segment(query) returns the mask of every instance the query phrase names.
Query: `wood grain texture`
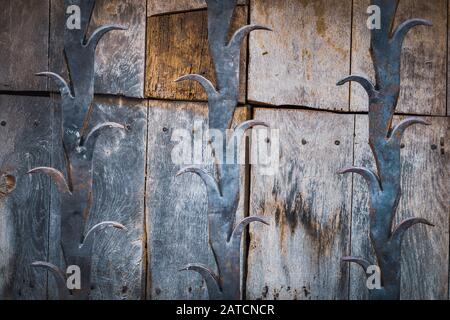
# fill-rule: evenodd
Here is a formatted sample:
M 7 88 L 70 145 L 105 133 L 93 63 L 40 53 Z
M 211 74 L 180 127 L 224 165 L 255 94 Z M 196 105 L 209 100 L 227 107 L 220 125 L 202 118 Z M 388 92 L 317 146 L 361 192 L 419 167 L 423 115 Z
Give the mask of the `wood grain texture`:
M 207 109 L 205 103 L 168 102 L 151 101 L 149 107 L 148 152 L 147 198 L 147 216 L 148 256 L 149 257 L 147 299 L 207 299 L 208 295 L 205 283 L 199 275 L 194 272 L 179 272 L 180 269 L 190 263 L 203 263 L 214 269 L 216 268 L 212 252 L 208 243 L 207 212 L 207 200 L 205 187 L 200 179 L 196 176 L 188 174 L 178 177 L 174 176 L 179 170 L 191 164 L 197 164 L 201 165 L 201 161 L 188 159 L 182 164 L 172 161 L 172 155 L 175 147 L 179 146 L 176 133 L 180 130 L 187 130 L 187 133 L 193 133 L 196 137 L 207 129 Z M 239 207 L 237 211 L 237 218 L 244 216 L 245 203 L 243 195 L 246 189 L 244 185 L 245 177 L 242 169 L 241 196 Z M 235 115 L 234 126 L 247 118 L 247 108 L 238 108 Z M 206 161 L 211 161 L 211 156 L 205 148 L 200 146 L 200 151 L 204 156 Z M 208 170 L 212 170 L 211 165 L 207 165 Z
M 350 70 L 351 1 L 347 0 L 342 1 L 326 0 L 311 1 L 299 0 L 252 0 L 251 5 L 251 23 L 264 25 L 272 28 L 274 32 L 261 32 L 252 34 L 250 38 L 250 47 L 248 93 L 249 102 L 274 105 L 294 105 L 331 110 L 348 110 L 349 98 L 347 89 L 336 87 L 336 81 Z
M 428 1 L 418 0 L 401 0 L 397 12 L 395 26 L 410 18 L 422 18 L 427 19 L 434 23 L 432 27 L 419 26 L 410 31 L 405 40 L 402 53 L 401 90 L 397 109 L 398 113 L 429 115 L 446 115 L 446 91 L 447 27 L 447 0 Z M 370 43 L 370 31 L 366 25 L 367 17 L 366 11 L 370 0 L 354 0 L 352 55 L 352 73 L 359 74 L 363 73 L 374 79 L 374 71 L 369 51 Z M 366 111 L 368 107 L 367 93 L 360 86 L 353 84 L 351 90 L 351 111 Z
M 348 251 L 350 238 L 351 197 L 351 178 L 342 179 L 335 173 L 345 164 L 352 161 L 353 143 L 354 115 L 350 115 L 294 110 L 277 110 L 256 108 L 254 118 L 267 122 L 273 129 L 280 129 L 280 164 L 278 172 L 271 176 L 258 175 L 258 166 L 251 166 L 250 215 L 264 216 L 270 219 L 270 227 L 255 225 L 250 228 L 250 241 L 247 282 L 247 299 L 315 300 L 320 299 L 346 299 L 348 295 L 348 273 L 339 260 Z
M 36 77 L 35 73 L 48 69 L 48 46 L 49 4 L 49 0 L 1 0 L 0 23 L 0 90 L 13 91 L 46 91 L 46 79 Z
M 146 0 L 97 0 L 94 10 L 88 34 L 92 33 L 97 27 L 107 24 L 117 24 L 129 28 L 125 31 L 113 31 L 107 34 L 100 42 L 97 48 L 96 55 L 95 93 L 121 95 L 129 97 L 143 97 L 144 91 L 146 22 Z M 63 43 L 63 35 L 65 23 L 65 9 L 63 0 L 51 0 L 51 18 L 50 67 L 52 71 L 62 74 L 68 79 L 66 67 L 64 62 Z
M 147 49 L 146 96 L 161 99 L 199 101 L 207 101 L 207 97 L 202 87 L 194 81 L 187 81 L 175 84 L 174 80 L 186 74 L 197 73 L 206 77 L 215 83 L 214 69 L 209 51 L 209 45 L 207 31 L 207 14 L 206 10 L 160 16 L 148 18 L 147 29 Z M 241 54 L 240 102 L 245 102 L 246 79 L 246 41 L 242 46 Z M 234 21 L 232 22 L 231 33 L 247 23 L 247 7 L 241 6 L 236 9 Z
M 96 300 L 134 300 L 143 298 L 144 286 L 143 272 L 145 263 L 143 259 L 145 243 L 144 212 L 145 186 L 145 160 L 147 121 L 147 113 L 146 102 L 134 101 L 118 98 L 96 99 L 90 123 L 90 127 L 109 121 L 120 123 L 127 126 L 127 130 L 112 129 L 104 132 L 99 138 L 96 145 L 93 162 L 94 166 L 93 201 L 89 223 L 86 230 L 98 223 L 104 221 L 116 221 L 125 225 L 127 231 L 120 231 L 113 229 L 104 231 L 97 236 L 94 248 L 92 267 L 92 276 L 91 299 Z M 50 236 L 52 240 L 50 248 L 50 261 L 58 265 L 64 266 L 61 255 L 60 244 L 59 194 L 55 189 L 52 195 L 51 227 Z M 62 168 L 60 136 L 55 135 L 54 162 L 56 167 Z M 49 284 L 50 297 L 54 298 L 56 294 L 56 289 L 52 280 Z M 57 115 L 56 122 L 61 118 Z
M 50 180 L 43 176 L 31 176 L 26 174 L 29 170 L 38 165 L 50 165 L 52 143 L 51 138 L 52 126 L 51 110 L 48 98 L 38 97 L 21 97 L 0 95 L 0 143 L 2 147 L 0 151 L 0 169 L 1 185 L 4 186 L 4 175 L 10 175 L 15 177 L 15 188 L 10 194 L 0 194 L 0 299 L 46 299 L 47 277 L 46 273 L 31 267 L 31 263 L 36 260 L 46 260 L 48 252 L 48 233 L 50 192 Z
M 147 15 L 150 16 L 179 12 L 196 10 L 206 8 L 206 0 L 147 0 Z M 247 0 L 238 0 L 238 5 L 243 5 L 247 4 Z
M 429 126 L 416 126 L 408 129 L 403 140 L 404 147 L 402 151 L 402 196 L 396 218 L 396 224 L 407 218 L 414 217 L 421 217 L 427 219 L 436 225 L 435 227 L 415 226 L 408 231 L 404 239 L 402 250 L 402 299 L 447 299 L 448 293 L 449 216 L 450 206 L 448 197 L 450 189 L 450 171 L 448 146 L 450 118 L 435 117 L 426 119 L 433 124 Z M 359 177 L 354 176 L 352 228 L 352 256 L 360 256 L 375 261 L 374 254 L 368 236 L 368 194 L 366 183 Z M 356 119 L 355 158 L 355 165 L 374 169 L 374 161 L 368 145 L 367 116 L 358 115 Z M 365 286 L 365 274 L 356 266 L 351 266 L 351 288 L 350 295 L 351 299 L 367 299 L 367 290 Z M 404 118 L 396 117 L 395 123 Z

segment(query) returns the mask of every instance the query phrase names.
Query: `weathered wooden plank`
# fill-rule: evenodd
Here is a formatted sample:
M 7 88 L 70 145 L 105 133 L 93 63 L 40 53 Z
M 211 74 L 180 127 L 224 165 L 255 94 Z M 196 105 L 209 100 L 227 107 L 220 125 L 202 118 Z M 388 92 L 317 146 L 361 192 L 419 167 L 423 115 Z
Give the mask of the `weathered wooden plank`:
M 251 176 L 250 207 L 250 215 L 265 216 L 271 220 L 271 226 L 253 225 L 250 230 L 250 241 L 247 283 L 247 299 L 346 299 L 348 295 L 348 271 L 341 263 L 340 258 L 345 255 L 349 247 L 351 206 L 351 178 L 341 178 L 336 173 L 341 167 L 352 162 L 353 142 L 354 116 L 350 115 L 296 110 L 280 110 L 256 108 L 255 119 L 265 121 L 274 129 L 279 129 L 280 149 L 280 159 L 279 170 L 273 175 L 264 176 L 258 173 L 259 166 L 252 165 Z
M 428 1 L 418 0 L 400 0 L 396 20 L 397 25 L 410 18 L 421 18 L 428 19 L 433 22 L 433 27 L 415 27 L 405 39 L 402 55 L 402 69 L 401 73 L 402 85 L 397 112 L 402 113 L 430 115 L 446 115 L 446 80 L 447 10 L 447 0 Z M 370 32 L 366 23 L 368 16 L 366 12 L 370 2 L 369 0 L 354 0 L 352 55 L 352 73 L 364 73 L 374 78 L 374 71 L 369 52 L 370 42 Z M 367 95 L 363 89 L 354 83 L 351 90 L 351 111 L 366 111 L 368 107 Z
M 447 89 L 447 98 L 446 115 L 449 116 L 450 116 L 450 107 L 448 103 L 450 95 L 450 91 L 448 86 L 450 86 L 450 74 L 448 71 L 449 70 L 450 70 L 449 64 L 450 66 L 450 60 L 447 55 L 447 84 L 448 84 Z M 450 33 L 450 24 L 448 24 L 447 33 L 447 54 L 450 54 L 450 41 L 448 41 Z M 447 18 L 450 16 L 450 4 L 448 7 Z M 449 284 L 450 282 L 450 277 L 449 279 Z
M 49 0 L 2 0 L 0 16 L 0 90 L 13 91 L 40 91 L 46 90 L 46 79 L 35 77 L 35 73 L 48 69 L 48 48 Z
M 190 263 L 203 263 L 215 269 L 215 264 L 212 252 L 208 243 L 207 212 L 207 204 L 205 187 L 199 178 L 193 175 L 175 176 L 179 170 L 191 164 L 202 164 L 201 159 L 197 161 L 190 157 L 181 164 L 177 161 L 173 161 L 172 155 L 177 155 L 181 144 L 177 138 L 180 131 L 195 135 L 185 139 L 197 139 L 207 128 L 207 109 L 205 103 L 168 102 L 151 101 L 149 110 L 147 190 L 147 215 L 148 255 L 149 256 L 147 298 L 152 299 L 204 299 L 208 297 L 206 285 L 199 275 L 193 272 L 178 272 L 181 268 Z M 241 198 L 236 217 L 242 217 L 244 213 L 244 169 L 242 173 Z M 246 119 L 247 115 L 247 108 L 239 108 L 235 116 L 235 124 Z M 206 149 L 197 143 L 201 151 L 207 161 L 211 161 L 211 156 Z
M 450 188 L 450 173 L 448 145 L 449 141 L 449 118 L 427 118 L 432 123 L 431 127 L 417 126 L 407 130 L 403 143 L 405 147 L 402 150 L 402 187 L 403 191 L 395 223 L 410 217 L 422 217 L 428 219 L 437 226 L 433 227 L 416 226 L 407 232 L 402 250 L 402 299 L 448 299 L 448 290 L 449 214 L 450 206 L 448 199 Z M 352 228 L 352 255 L 364 257 L 375 261 L 373 252 L 368 237 L 368 194 L 365 182 L 359 177 L 354 176 Z M 355 166 L 375 167 L 368 143 L 367 115 L 358 115 L 356 121 L 355 154 Z M 367 290 L 365 286 L 365 274 L 356 266 L 351 266 L 351 291 L 350 298 L 355 299 L 363 299 L 367 297 Z M 395 122 L 399 122 L 402 118 L 396 117 Z
M 147 15 L 150 16 L 164 14 L 194 10 L 201 9 L 206 7 L 206 0 L 147 0 Z M 243 5 L 247 4 L 247 0 L 238 0 L 238 4 Z
M 119 98 L 96 99 L 90 122 L 91 127 L 103 122 L 115 122 L 123 124 L 128 127 L 126 131 L 116 130 L 105 131 L 98 139 L 94 155 L 93 203 L 87 229 L 102 221 L 117 221 L 126 226 L 127 231 L 107 230 L 97 236 L 94 248 L 92 268 L 92 276 L 91 299 L 120 299 L 133 300 L 143 298 L 144 286 L 143 272 L 145 264 L 143 260 L 145 241 L 144 214 L 145 180 L 145 159 L 147 123 L 147 113 L 146 102 L 136 101 Z M 55 189 L 52 198 L 52 219 L 50 236 L 52 240 L 50 247 L 50 262 L 64 266 L 61 257 L 60 242 L 59 211 L 60 205 L 58 193 Z M 54 160 L 56 167 L 62 168 L 61 161 L 62 152 L 60 138 L 55 134 Z M 49 282 L 50 297 L 56 296 L 56 289 L 53 282 Z
M 250 50 L 248 92 L 249 102 L 276 105 L 298 105 L 321 109 L 336 110 L 349 110 L 349 92 L 344 88 L 336 88 L 336 81 L 350 70 L 351 1 L 320 0 L 316 1 L 286 0 L 287 1 L 259 0 L 251 2 L 251 23 L 265 25 L 272 28 L 275 32 L 260 32 L 252 34 L 250 38 Z
M 52 127 L 52 114 L 48 98 L 40 97 L 29 97 L 9 96 L 1 95 L 0 100 L 0 183 L 1 187 L 0 196 L 0 299 L 46 299 L 47 277 L 46 273 L 31 267 L 33 261 L 47 259 L 50 188 L 50 180 L 43 176 L 30 176 L 26 174 L 29 170 L 38 165 L 50 165 L 52 143 L 51 139 Z M 11 193 L 6 192 L 11 189 Z
M 206 101 L 207 97 L 203 89 L 199 84 L 192 81 L 187 81 L 175 84 L 174 80 L 183 75 L 191 73 L 199 73 L 215 82 L 214 69 L 209 51 L 209 43 L 207 39 L 207 14 L 206 10 L 160 16 L 148 18 L 147 45 L 146 96 L 160 99 Z M 245 102 L 246 78 L 246 45 L 242 44 L 241 56 L 240 103 Z M 235 17 L 232 24 L 231 31 L 233 32 L 247 23 L 247 7 L 241 6 L 236 9 Z
M 146 0 L 97 0 L 88 34 L 92 33 L 97 27 L 106 24 L 116 24 L 128 27 L 127 31 L 112 31 L 101 40 L 97 49 L 96 60 L 95 93 L 124 95 L 130 97 L 143 97 L 144 91 L 145 56 Z M 67 75 L 63 51 L 63 35 L 65 23 L 65 13 L 64 0 L 51 0 L 51 18 L 50 67 L 52 71 Z

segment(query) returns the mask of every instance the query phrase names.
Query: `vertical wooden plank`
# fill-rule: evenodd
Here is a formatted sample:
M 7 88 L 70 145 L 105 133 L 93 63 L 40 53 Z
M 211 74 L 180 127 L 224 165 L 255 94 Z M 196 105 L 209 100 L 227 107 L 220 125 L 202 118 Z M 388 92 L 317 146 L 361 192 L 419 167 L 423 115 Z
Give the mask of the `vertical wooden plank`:
M 159 99 L 180 100 L 207 101 L 207 96 L 202 87 L 197 83 L 190 81 L 175 84 L 174 80 L 185 74 L 196 73 L 200 74 L 215 82 L 214 69 L 209 51 L 209 43 L 207 39 L 207 14 L 206 10 L 152 17 L 148 18 L 148 24 L 147 52 L 148 60 L 146 74 L 146 96 Z M 240 87 L 240 103 L 245 102 L 246 78 L 246 45 L 243 45 L 241 50 Z M 239 6 L 236 10 L 231 29 L 232 33 L 247 23 L 247 6 Z
M 432 21 L 433 27 L 415 27 L 406 38 L 402 54 L 402 68 L 401 72 L 402 86 L 397 112 L 402 113 L 429 115 L 446 115 L 446 61 L 447 50 L 446 46 L 447 40 L 447 0 L 428 1 L 418 0 L 401 0 L 398 7 L 395 26 L 410 18 L 423 18 Z M 352 55 L 352 73 L 364 73 L 374 78 L 374 71 L 369 51 L 370 43 L 370 32 L 366 23 L 368 16 L 366 12 L 370 2 L 369 0 L 354 0 Z M 353 84 L 351 90 L 351 111 L 367 111 L 368 105 L 367 95 L 364 90 L 356 84 Z
M 448 195 L 450 188 L 450 173 L 448 145 L 449 141 L 449 118 L 428 118 L 432 126 L 416 126 L 408 129 L 403 140 L 404 147 L 402 151 L 402 196 L 396 218 L 396 223 L 411 217 L 423 217 L 434 223 L 436 227 L 415 226 L 407 232 L 402 249 L 402 299 L 447 299 L 448 295 L 449 209 Z M 352 233 L 352 255 L 364 257 L 375 261 L 374 254 L 368 236 L 368 192 L 365 182 L 359 177 L 354 177 Z M 355 165 L 375 168 L 374 161 L 367 142 L 368 133 L 367 116 L 358 114 L 356 122 L 355 153 Z M 365 274 L 356 266 L 351 266 L 351 299 L 363 299 L 367 297 L 367 290 L 365 286 Z M 396 117 L 395 122 L 399 122 L 402 118 Z
M 46 90 L 46 80 L 35 76 L 35 73 L 45 71 L 48 67 L 48 60 L 49 0 L 2 0 L 1 4 L 0 19 L 0 90 L 11 91 L 42 91 Z
M 93 201 L 89 221 L 86 230 L 98 223 L 104 221 L 116 221 L 122 223 L 128 229 L 124 232 L 113 229 L 104 231 L 97 236 L 93 253 L 91 299 L 96 300 L 134 300 L 143 298 L 144 286 L 143 271 L 144 263 L 143 259 L 145 242 L 144 215 L 146 143 L 147 125 L 147 113 L 146 102 L 117 98 L 96 99 L 90 122 L 90 128 L 102 122 L 115 122 L 123 124 L 127 127 L 126 131 L 112 129 L 103 133 L 99 138 L 96 145 L 93 162 L 94 168 Z M 61 255 L 60 244 L 59 193 L 55 190 L 52 197 L 52 220 L 50 236 L 52 240 L 50 247 L 50 261 L 61 266 L 65 266 Z M 54 155 L 56 167 L 62 168 L 62 153 L 61 144 L 55 143 Z M 53 282 L 49 282 L 50 297 L 56 297 L 56 289 Z M 57 142 L 62 138 L 55 135 Z
M 207 130 L 207 108 L 205 103 L 170 102 L 151 101 L 149 109 L 147 191 L 147 216 L 148 256 L 149 257 L 147 299 L 204 299 L 208 297 L 206 285 L 199 275 L 193 272 L 178 272 L 181 268 L 190 263 L 203 263 L 215 269 L 215 262 L 208 241 L 206 189 L 200 179 L 193 175 L 187 175 L 180 177 L 175 176 L 180 169 L 191 164 L 202 165 L 201 161 L 189 162 L 180 164 L 173 160 L 172 155 L 178 154 L 179 146 L 177 135 L 182 129 L 196 137 Z M 246 108 L 239 108 L 235 116 L 235 124 L 245 120 L 247 116 Z M 244 213 L 244 197 L 242 195 L 236 217 L 242 217 Z M 211 156 L 204 147 L 199 146 L 207 162 L 211 160 Z M 244 170 L 242 170 L 242 184 L 245 180 Z M 245 194 L 245 188 L 241 186 L 241 195 Z
M 350 237 L 351 196 L 351 178 L 340 178 L 336 173 L 340 168 L 352 162 L 354 117 L 350 115 L 294 110 L 276 110 L 256 108 L 254 119 L 265 121 L 274 129 L 279 129 L 280 143 L 280 163 L 278 173 L 265 176 L 258 173 L 259 166 L 252 165 L 250 201 L 250 215 L 265 216 L 271 220 L 271 226 L 253 225 L 250 230 L 250 248 L 248 264 L 247 299 L 297 299 L 301 300 L 328 299 L 346 299 L 348 295 L 348 271 L 341 262 L 341 258 L 347 254 Z
M 150 16 L 179 12 L 196 10 L 206 8 L 206 0 L 147 0 L 147 15 Z M 242 5 L 247 4 L 247 0 L 238 0 L 238 4 Z
M 111 121 L 123 124 L 127 127 L 127 132 L 121 132 L 112 130 L 98 139 L 94 161 L 94 199 L 90 223 L 90 227 L 102 221 L 117 221 L 126 226 L 127 232 L 111 230 L 97 238 L 94 251 L 93 272 L 93 286 L 92 299 L 112 299 L 135 300 L 144 298 L 143 259 L 145 252 L 144 204 L 145 194 L 145 177 L 147 122 L 147 107 L 144 101 L 132 101 L 121 99 L 112 99 L 96 102 L 96 110 L 91 121 L 92 126 L 99 123 Z
M 274 105 L 293 105 L 332 110 L 348 110 L 348 90 L 336 87 L 336 81 L 350 71 L 351 0 L 340 1 L 328 0 L 305 1 L 301 0 L 253 0 L 251 4 L 251 23 L 264 25 L 272 28 L 274 32 L 254 32 L 250 38 L 250 50 L 248 92 L 248 98 L 250 102 Z
M 38 260 L 46 260 L 48 252 L 48 233 L 50 190 L 50 181 L 44 176 L 32 176 L 25 174 L 32 168 L 39 165 L 49 165 L 52 145 L 51 141 L 52 123 L 52 114 L 48 98 L 38 97 L 21 97 L 0 95 L 0 102 L 0 177 L 0 184 L 2 190 L 0 194 L 0 299 L 46 299 L 47 277 L 46 273 L 31 267 L 32 262 Z M 7 179 L 7 175 L 14 177 Z M 11 189 L 11 193 L 6 192 Z
M 101 40 L 97 49 L 96 60 L 95 93 L 121 95 L 129 97 L 143 97 L 144 91 L 146 21 L 146 0 L 97 0 L 88 34 L 90 34 L 98 27 L 105 24 L 116 24 L 128 27 L 127 31 L 112 31 Z M 50 61 L 50 67 L 52 71 L 62 74 L 68 79 L 63 50 L 63 40 L 65 9 L 63 0 L 51 0 Z

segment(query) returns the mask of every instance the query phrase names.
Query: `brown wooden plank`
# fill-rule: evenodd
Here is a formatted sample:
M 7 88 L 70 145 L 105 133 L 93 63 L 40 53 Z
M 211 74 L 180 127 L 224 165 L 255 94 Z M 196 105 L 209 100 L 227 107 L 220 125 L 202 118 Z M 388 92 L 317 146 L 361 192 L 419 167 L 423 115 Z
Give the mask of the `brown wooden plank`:
M 402 55 L 402 69 L 401 73 L 402 85 L 397 112 L 402 113 L 430 115 L 446 115 L 446 93 L 447 17 L 447 0 L 428 1 L 418 0 L 400 0 L 396 19 L 396 26 L 409 18 L 421 18 L 428 19 L 433 22 L 433 27 L 417 27 L 412 30 L 405 40 Z M 365 24 L 368 17 L 366 12 L 370 2 L 369 0 L 354 0 L 352 55 L 352 73 L 364 73 L 374 78 L 373 66 L 369 51 L 370 43 L 370 31 Z M 368 107 L 367 95 L 363 89 L 354 83 L 351 92 L 351 111 L 366 111 Z
M 427 118 L 432 123 L 431 127 L 417 126 L 407 130 L 403 142 L 405 146 L 402 150 L 402 187 L 403 191 L 395 223 L 410 217 L 423 217 L 434 223 L 436 227 L 415 226 L 407 232 L 402 250 L 402 299 L 448 299 L 448 286 L 449 218 L 450 206 L 448 200 L 448 196 L 450 189 L 450 171 L 448 146 L 450 118 Z M 359 177 L 354 177 L 352 229 L 352 255 L 364 257 L 375 261 L 368 235 L 368 192 L 365 182 Z M 367 116 L 358 114 L 356 122 L 355 153 L 355 165 L 374 168 L 374 162 L 368 145 Z M 351 266 L 351 299 L 362 299 L 367 297 L 367 290 L 365 286 L 365 274 L 356 266 Z M 397 117 L 395 123 L 403 118 Z
M 147 56 L 148 57 L 146 75 L 146 96 L 160 99 L 206 101 L 207 97 L 201 86 L 197 83 L 190 81 L 175 84 L 174 80 L 183 75 L 191 73 L 199 73 L 215 82 L 214 70 L 211 57 L 209 53 L 209 44 L 207 38 L 207 14 L 206 10 L 152 17 L 148 18 Z M 246 78 L 246 45 L 242 44 L 241 56 L 240 103 L 245 102 Z M 231 31 L 234 31 L 247 23 L 247 7 L 241 6 L 236 9 L 236 13 L 232 25 Z
M 43 176 L 32 176 L 25 174 L 32 168 L 39 165 L 49 165 L 51 158 L 52 138 L 52 113 L 48 98 L 40 97 L 25 97 L 0 95 L 0 163 L 0 183 L 1 187 L 0 196 L 0 299 L 46 299 L 47 277 L 46 272 L 32 268 L 31 263 L 37 260 L 46 260 L 48 252 L 48 234 L 50 191 L 50 180 Z M 6 187 L 5 175 L 15 176 L 15 184 L 11 178 L 10 187 Z M 12 189 L 11 194 L 5 191 Z
M 248 262 L 247 299 L 346 299 L 348 295 L 348 271 L 340 262 L 341 257 L 346 255 L 350 238 L 351 194 L 351 178 L 341 178 L 335 173 L 342 167 L 352 162 L 353 142 L 354 116 L 350 115 L 285 109 L 280 110 L 256 108 L 254 118 L 268 123 L 272 129 L 279 129 L 280 143 L 280 164 L 278 172 L 272 176 L 264 176 L 258 173 L 258 166 L 252 165 L 251 176 L 250 207 L 250 215 L 264 216 L 270 219 L 271 226 L 253 225 L 250 230 L 250 249 Z
M 336 87 L 336 81 L 350 70 L 351 1 L 347 0 L 342 1 L 326 0 L 309 1 L 291 0 L 253 0 L 251 4 L 251 23 L 265 25 L 272 28 L 275 32 L 256 32 L 250 36 L 250 50 L 248 92 L 248 98 L 250 102 L 274 105 L 297 105 L 330 110 L 348 110 L 348 90 Z
M 149 257 L 147 299 L 204 299 L 208 297 L 205 284 L 199 275 L 193 272 L 178 272 L 181 268 L 190 263 L 203 263 L 214 269 L 216 268 L 212 252 L 208 243 L 207 214 L 207 204 L 205 187 L 199 178 L 193 175 L 175 176 L 180 169 L 191 163 L 178 164 L 173 161 L 171 156 L 175 146 L 177 146 L 175 130 L 183 129 L 200 134 L 200 128 L 206 131 L 207 106 L 203 103 L 171 102 L 151 101 L 149 111 L 148 150 L 147 213 L 148 254 Z M 247 108 L 239 108 L 235 116 L 235 124 L 245 120 L 247 116 Z M 242 217 L 244 213 L 244 197 L 242 195 L 236 217 Z M 244 170 L 242 170 L 241 194 L 245 194 L 244 180 Z M 206 159 L 212 159 L 207 151 L 203 150 Z
M 144 254 L 145 238 L 144 215 L 145 179 L 145 158 L 147 123 L 147 113 L 146 102 L 119 98 L 96 99 L 92 116 L 90 122 L 91 127 L 103 122 L 116 122 L 129 126 L 127 131 L 114 130 L 106 131 L 100 136 L 96 145 L 93 162 L 94 166 L 93 205 L 91 210 L 88 228 L 102 221 L 117 221 L 126 226 L 127 231 L 108 230 L 99 234 L 96 240 L 93 253 L 91 299 L 135 300 L 144 298 Z M 50 261 L 60 266 L 64 266 L 61 256 L 60 243 L 59 211 L 60 205 L 58 193 L 55 189 L 52 196 L 52 219 L 50 236 L 52 240 L 50 248 Z M 55 135 L 54 161 L 56 166 L 62 169 L 60 136 Z M 56 297 L 56 289 L 53 281 L 49 283 L 50 297 Z
M 105 24 L 118 24 L 130 28 L 125 31 L 113 31 L 105 36 L 100 42 L 96 52 L 95 93 L 114 94 L 132 97 L 143 97 L 144 90 L 146 19 L 146 0 L 97 0 L 94 10 L 90 27 L 89 34 L 98 27 Z M 63 51 L 63 35 L 65 23 L 64 1 L 58 0 L 51 0 L 51 32 L 50 55 L 50 66 L 52 71 L 67 75 Z
M 147 15 L 150 16 L 179 12 L 196 10 L 206 8 L 206 0 L 147 0 Z M 243 5 L 247 4 L 247 0 L 238 0 L 238 5 Z
M 42 91 L 46 90 L 46 79 L 36 77 L 35 73 L 45 71 L 48 67 L 48 46 L 49 4 L 49 0 L 2 0 L 1 4 L 0 21 L 0 90 L 13 91 Z

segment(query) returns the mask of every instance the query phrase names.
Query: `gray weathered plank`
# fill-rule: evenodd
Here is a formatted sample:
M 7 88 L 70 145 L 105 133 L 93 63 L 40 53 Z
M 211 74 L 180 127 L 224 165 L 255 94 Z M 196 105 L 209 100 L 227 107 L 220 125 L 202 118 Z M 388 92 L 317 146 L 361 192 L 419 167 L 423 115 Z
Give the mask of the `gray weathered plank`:
M 206 130 L 207 107 L 204 103 L 169 102 L 151 101 L 149 106 L 147 207 L 148 260 L 149 258 L 147 295 L 147 299 L 204 299 L 208 297 L 205 284 L 199 275 L 193 272 L 179 272 L 178 270 L 190 263 L 202 263 L 216 269 L 212 252 L 208 243 L 207 212 L 206 190 L 203 184 L 199 178 L 193 175 L 175 176 L 180 169 L 193 163 L 187 159 L 185 164 L 180 164 L 172 160 L 172 153 L 177 154 L 176 130 L 185 130 L 189 133 L 200 134 L 201 130 Z M 235 116 L 235 124 L 246 119 L 246 108 L 239 108 Z M 242 217 L 244 213 L 244 198 L 242 195 L 236 217 Z M 241 195 L 245 194 L 244 181 L 244 172 L 242 170 Z M 203 154 L 207 160 L 212 158 L 203 147 Z
M 94 154 L 94 161 L 93 203 L 87 229 L 102 221 L 117 221 L 125 225 L 128 231 L 107 230 L 97 236 L 93 254 L 91 299 L 121 299 L 132 300 L 144 298 L 144 274 L 145 262 L 143 258 L 145 253 L 144 203 L 145 193 L 145 159 L 147 123 L 147 110 L 145 101 L 136 101 L 119 98 L 109 99 L 96 99 L 90 122 L 91 127 L 102 122 L 117 122 L 128 126 L 127 131 L 115 130 L 106 131 L 99 137 Z M 51 222 L 50 235 L 52 242 L 50 248 L 50 262 L 63 266 L 60 247 L 59 211 L 60 205 L 58 192 L 54 190 L 52 197 Z M 55 134 L 54 162 L 56 167 L 62 168 L 61 161 L 62 152 L 60 138 Z M 56 297 L 56 289 L 53 282 L 49 282 L 50 297 Z M 54 122 L 58 124 L 59 115 Z
M 405 40 L 402 55 L 402 68 L 401 73 L 402 85 L 397 111 L 403 113 L 427 115 L 446 115 L 446 101 L 447 17 L 447 0 L 428 1 L 418 0 L 400 0 L 397 12 L 396 25 L 410 18 L 424 18 L 433 22 L 433 27 L 417 27 L 412 30 Z M 366 0 L 354 0 L 352 55 L 352 72 L 357 74 L 364 73 L 374 78 L 373 66 L 369 51 L 370 43 L 370 31 L 366 25 L 367 15 L 366 11 L 370 1 Z M 355 83 L 351 90 L 351 111 L 366 111 L 368 107 L 367 93 Z
M 31 263 L 36 260 L 46 260 L 48 252 L 48 234 L 50 190 L 50 181 L 44 176 L 30 176 L 26 174 L 29 170 L 38 165 L 50 165 L 52 141 L 52 113 L 48 98 L 42 97 L 21 97 L 0 95 L 0 175 L 2 190 L 0 196 L 0 299 L 46 299 L 47 277 L 46 273 L 32 268 Z M 12 192 L 5 194 L 5 175 L 12 175 L 16 181 L 9 179 Z
M 145 57 L 146 17 L 146 0 L 98 0 L 94 9 L 89 34 L 98 27 L 105 24 L 118 24 L 130 28 L 125 31 L 113 31 L 105 36 L 100 42 L 96 52 L 95 92 L 105 94 L 113 94 L 131 97 L 143 97 L 144 91 Z M 51 0 L 50 61 L 50 70 L 67 75 L 63 51 L 63 36 L 65 20 L 64 0 Z
M 403 191 L 396 219 L 396 224 L 404 219 L 412 217 L 423 217 L 434 223 L 436 227 L 416 226 L 410 229 L 405 237 L 402 252 L 402 299 L 447 299 L 448 293 L 449 212 L 450 208 L 448 197 L 450 190 L 450 171 L 448 146 L 449 140 L 449 118 L 427 118 L 432 123 L 431 127 L 418 126 L 408 129 L 403 140 L 404 146 L 402 150 L 402 187 Z M 368 194 L 365 182 L 359 177 L 354 177 L 352 228 L 352 255 L 367 258 L 375 261 L 373 252 L 368 237 Z M 367 115 L 358 115 L 356 119 L 355 158 L 355 165 L 374 168 L 374 162 L 368 144 L 368 130 Z M 355 299 L 363 299 L 367 297 L 367 290 L 365 286 L 365 274 L 356 266 L 351 266 L 351 285 L 350 298 Z M 396 117 L 395 122 L 400 121 L 401 117 Z
M 174 80 L 186 74 L 195 73 L 201 74 L 215 83 L 214 67 L 209 52 L 209 45 L 207 31 L 207 14 L 206 10 L 152 17 L 148 18 L 147 56 L 146 81 L 146 96 L 159 99 L 199 101 L 207 101 L 207 96 L 204 90 L 198 83 L 191 81 L 175 83 Z M 241 52 L 240 85 L 240 103 L 245 102 L 246 92 L 246 44 L 243 44 Z M 232 23 L 231 29 L 232 33 L 247 23 L 247 7 L 239 6 L 236 10 L 235 17 Z
M 48 69 L 48 46 L 49 4 L 49 0 L 2 0 L 1 4 L 0 21 L 0 90 L 13 91 L 42 91 L 46 90 L 46 79 L 35 77 L 35 73 Z
M 189 11 L 201 9 L 206 7 L 206 0 L 147 0 L 147 15 L 150 16 L 173 13 L 178 12 Z M 247 4 L 247 0 L 238 0 L 238 4 L 243 5 Z
M 336 81 L 350 71 L 351 11 L 352 1 L 348 0 L 341 1 L 327 0 L 308 1 L 294 0 L 252 0 L 251 5 L 251 23 L 265 25 L 272 28 L 275 32 L 256 32 L 250 36 L 250 47 L 248 93 L 249 102 L 274 105 L 296 105 L 329 110 L 349 110 L 349 92 L 344 88 L 336 88 Z
M 280 143 L 280 163 L 278 172 L 273 175 L 264 176 L 258 173 L 259 167 L 252 164 L 251 177 L 250 206 L 250 215 L 266 216 L 272 221 L 270 226 L 255 225 L 251 227 L 247 283 L 247 299 L 346 299 L 348 295 L 348 271 L 339 261 L 348 251 L 350 238 L 351 194 L 351 178 L 341 178 L 335 173 L 343 166 L 352 162 L 353 144 L 354 116 L 350 115 L 285 109 L 279 110 L 256 108 L 254 119 L 266 121 L 273 129 L 279 129 Z

